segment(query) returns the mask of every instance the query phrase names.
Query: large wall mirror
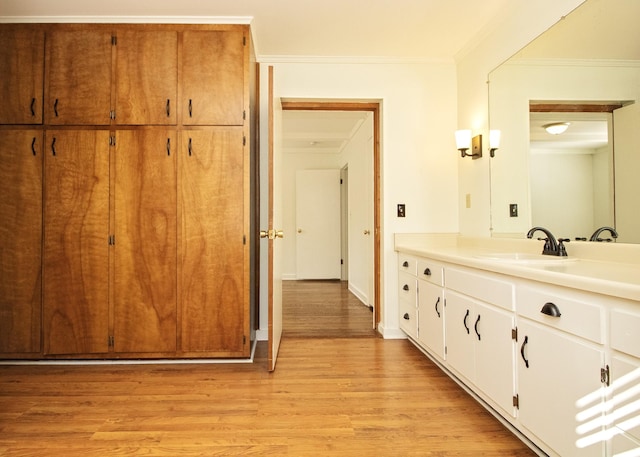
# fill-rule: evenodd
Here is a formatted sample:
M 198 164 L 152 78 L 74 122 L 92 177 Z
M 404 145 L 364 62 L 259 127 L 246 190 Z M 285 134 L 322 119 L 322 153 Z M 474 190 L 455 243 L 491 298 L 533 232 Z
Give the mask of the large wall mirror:
M 618 235 L 617 242 L 640 243 L 640 30 L 636 23 L 640 15 L 640 0 L 587 0 L 577 8 L 489 74 L 489 128 L 502 131 L 501 145 L 491 160 L 491 209 L 492 237 L 523 237 L 532 226 L 543 226 L 559 237 L 588 240 L 598 227 L 609 226 L 615 228 Z M 549 133 L 546 129 L 550 124 L 566 124 L 564 133 Z M 600 239 L 614 239 L 608 231 Z

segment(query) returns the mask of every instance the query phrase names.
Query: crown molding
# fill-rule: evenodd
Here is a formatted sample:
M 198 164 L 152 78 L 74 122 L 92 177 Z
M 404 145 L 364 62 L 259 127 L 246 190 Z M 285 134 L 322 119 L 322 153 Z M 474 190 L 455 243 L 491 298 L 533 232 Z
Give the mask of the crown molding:
M 444 58 L 440 59 L 416 57 L 394 57 L 372 56 L 323 56 L 301 55 L 257 55 L 257 62 L 268 64 L 287 63 L 329 64 L 420 64 L 443 65 L 455 65 L 454 58 Z
M 251 24 L 253 16 L 0 16 L 0 23 L 118 23 L 129 24 L 138 23 L 161 24 L 220 24 L 224 25 L 231 24 Z

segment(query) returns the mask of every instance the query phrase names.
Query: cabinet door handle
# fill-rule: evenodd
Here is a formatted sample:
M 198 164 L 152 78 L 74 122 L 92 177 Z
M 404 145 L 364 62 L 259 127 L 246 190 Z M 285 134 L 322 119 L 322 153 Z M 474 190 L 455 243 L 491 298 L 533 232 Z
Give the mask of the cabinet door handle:
M 167 117 L 170 117 L 170 99 L 167 99 L 166 104 L 166 113 Z
M 52 140 L 51 148 L 52 150 L 52 155 L 55 156 L 56 156 L 56 149 L 55 145 L 56 143 L 56 139 L 55 136 Z
M 467 324 L 467 320 L 469 316 L 471 310 L 467 309 L 465 316 L 463 320 L 463 324 L 466 330 L 467 334 L 471 333 L 470 332 L 470 330 Z
M 410 320 L 410 317 L 408 313 L 405 313 L 403 316 L 404 319 L 406 320 Z
M 36 137 L 33 137 L 32 143 L 31 144 L 31 148 L 33 156 L 36 156 L 36 151 L 35 147 L 36 141 Z
M 404 268 L 405 266 L 405 268 L 409 266 L 409 265 L 408 261 L 404 261 L 402 265 Z
M 440 301 L 440 297 L 438 297 L 436 302 L 435 303 L 435 310 L 438 316 L 439 319 L 441 316 L 439 311 L 438 310 L 438 305 Z
M 476 321 L 474 325 L 474 329 L 479 341 L 481 340 L 481 336 L 479 333 L 478 329 L 478 325 L 480 321 L 481 317 L 481 315 L 479 314 Z
M 189 117 L 192 118 L 192 99 L 189 99 L 188 107 Z
M 36 98 L 32 98 L 31 104 L 30 105 L 30 109 L 32 117 L 35 117 L 35 106 Z
M 556 317 L 560 317 L 561 313 L 559 309 L 555 304 L 551 302 L 547 302 L 541 309 L 541 313 L 549 316 Z
M 529 362 L 525 355 L 525 347 L 528 343 L 528 336 L 525 336 L 524 340 L 521 346 L 521 351 L 520 349 L 521 356 L 525 363 L 526 368 L 529 368 Z
M 428 268 L 427 267 L 424 271 L 424 275 L 429 276 L 431 276 L 431 270 Z
M 56 98 L 54 102 L 54 107 L 53 105 L 54 111 L 55 118 L 59 116 L 58 109 L 58 104 L 59 100 Z
M 403 287 L 404 292 L 405 291 L 409 291 L 409 287 L 406 283 Z

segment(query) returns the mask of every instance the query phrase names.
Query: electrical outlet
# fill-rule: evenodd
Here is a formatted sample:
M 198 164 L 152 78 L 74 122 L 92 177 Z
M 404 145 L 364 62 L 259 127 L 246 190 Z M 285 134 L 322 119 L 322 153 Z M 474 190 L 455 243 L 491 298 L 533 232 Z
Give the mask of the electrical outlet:
M 510 217 L 518 217 L 518 205 L 516 204 L 511 204 L 510 203 L 509 208 Z
M 397 217 L 404 217 L 406 216 L 405 209 L 405 204 L 398 204 L 397 207 Z

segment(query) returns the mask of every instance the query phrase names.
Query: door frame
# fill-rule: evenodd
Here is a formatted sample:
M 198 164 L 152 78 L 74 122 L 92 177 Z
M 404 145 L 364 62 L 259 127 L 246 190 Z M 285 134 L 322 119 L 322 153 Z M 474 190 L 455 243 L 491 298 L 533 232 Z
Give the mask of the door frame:
M 380 305 L 381 283 L 380 256 L 381 234 L 380 228 L 381 210 L 381 191 L 380 187 L 381 177 L 380 146 L 380 102 L 374 101 L 361 102 L 353 101 L 327 100 L 318 100 L 282 98 L 282 110 L 327 111 L 364 111 L 373 113 L 373 171 L 374 215 L 374 250 L 373 254 L 374 268 L 374 329 L 379 326 L 381 314 Z

